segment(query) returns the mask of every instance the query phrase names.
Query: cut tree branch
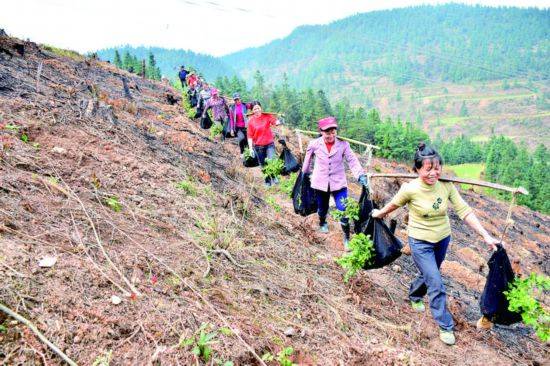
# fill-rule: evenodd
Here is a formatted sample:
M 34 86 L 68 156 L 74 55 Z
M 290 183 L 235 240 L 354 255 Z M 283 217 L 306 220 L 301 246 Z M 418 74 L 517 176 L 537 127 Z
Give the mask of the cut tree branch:
M 19 314 L 9 308 L 2 303 L 0 303 L 0 308 L 3 312 L 12 317 L 18 321 L 24 324 L 44 343 L 56 354 L 64 360 L 68 364 L 72 366 L 77 366 L 76 362 L 71 359 L 47 338 L 42 334 L 34 324 Z

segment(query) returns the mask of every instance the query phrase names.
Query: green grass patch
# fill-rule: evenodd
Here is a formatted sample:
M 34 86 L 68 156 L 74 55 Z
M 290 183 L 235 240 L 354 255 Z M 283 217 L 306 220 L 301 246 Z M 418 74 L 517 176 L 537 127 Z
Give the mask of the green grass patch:
M 461 178 L 480 180 L 481 176 L 484 171 L 485 167 L 485 163 L 465 163 L 467 164 L 449 165 L 444 168 L 453 172 L 454 174 Z M 465 184 L 461 184 L 462 189 L 467 189 L 471 185 Z M 474 187 L 475 191 L 480 191 L 483 189 L 479 187 Z
M 50 45 L 42 45 L 43 49 L 47 51 L 51 52 L 59 56 L 66 57 L 70 58 L 77 61 L 82 61 L 86 58 L 80 54 L 76 51 L 58 48 Z

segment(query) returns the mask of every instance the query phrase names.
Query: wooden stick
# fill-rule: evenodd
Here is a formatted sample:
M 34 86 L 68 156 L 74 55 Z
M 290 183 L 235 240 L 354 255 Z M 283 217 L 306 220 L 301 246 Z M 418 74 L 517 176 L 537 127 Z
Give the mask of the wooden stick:
M 55 345 L 42 334 L 34 324 L 25 318 L 4 305 L 3 303 L 0 303 L 0 310 L 12 317 L 18 321 L 24 324 L 44 343 L 56 354 L 64 360 L 68 364 L 72 366 L 77 366 L 77 364 L 64 353 Z
M 338 135 L 337 138 L 356 144 L 364 146 L 373 149 L 381 149 L 378 146 L 369 144 L 356 140 L 348 138 Z M 304 130 L 296 129 L 297 132 L 314 136 L 318 136 L 319 132 L 308 131 Z
M 296 136 L 297 134 L 299 148 L 300 154 L 300 156 L 302 156 L 304 152 L 303 151 L 303 144 L 302 137 L 300 133 L 301 132 L 296 131 Z
M 505 186 L 500 184 L 488 182 L 462 178 L 440 177 L 439 180 L 447 182 L 466 184 L 491 188 L 508 192 L 514 193 L 518 193 L 528 195 L 529 193 L 526 189 L 522 187 L 514 188 Z M 402 173 L 374 173 L 369 175 L 369 177 L 374 178 L 380 177 L 395 178 L 399 178 L 414 179 L 418 177 L 418 174 Z
M 273 115 L 284 116 L 282 117 L 286 116 L 282 113 L 276 112 L 268 112 L 262 111 L 262 114 L 266 114 Z M 247 113 L 246 116 L 250 116 L 254 114 L 255 113 L 251 111 Z

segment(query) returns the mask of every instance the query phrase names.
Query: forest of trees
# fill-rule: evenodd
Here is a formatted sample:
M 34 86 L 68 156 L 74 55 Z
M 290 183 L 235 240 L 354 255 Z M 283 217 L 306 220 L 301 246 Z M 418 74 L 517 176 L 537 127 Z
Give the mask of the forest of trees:
M 161 73 L 156 61 L 154 54 L 150 52 L 147 57 L 147 60 L 143 59 L 139 59 L 134 55 L 132 55 L 129 51 L 125 51 L 122 58 L 118 50 L 115 50 L 113 59 L 112 63 L 119 68 L 126 70 L 139 75 L 143 75 L 148 78 L 154 80 L 161 80 Z
M 101 59 L 113 61 L 116 48 L 122 54 L 128 51 L 139 59 L 146 59 L 150 51 L 154 54 L 162 75 L 172 79 L 177 73 L 181 65 L 192 65 L 199 69 L 207 80 L 237 74 L 249 83 L 253 83 L 255 70 L 261 70 L 267 82 L 281 84 L 284 71 L 288 73 L 288 81 L 292 87 L 322 89 L 333 95 L 334 89 L 346 86 L 363 77 L 387 77 L 397 84 L 411 83 L 419 86 L 444 81 L 465 83 L 482 80 L 524 79 L 530 82 L 550 79 L 550 44 L 549 9 L 472 6 L 456 4 L 419 6 L 359 14 L 324 25 L 298 27 L 288 36 L 260 47 L 250 48 L 222 57 L 215 57 L 179 49 L 123 46 L 96 51 Z M 362 93 L 358 87 L 354 94 Z
M 340 133 L 348 137 L 375 144 L 382 148 L 377 152 L 379 156 L 403 161 L 411 158 L 419 141 L 429 141 L 428 135 L 408 121 L 394 120 L 388 117 L 383 120 L 376 110 L 369 111 L 363 108 L 353 108 L 347 100 L 339 101 L 332 106 L 324 91 L 310 89 L 300 90 L 290 87 L 286 76 L 283 76 L 283 82 L 273 88 L 267 84 L 262 74 L 258 71 L 255 75 L 253 86 L 249 89 L 245 81 L 235 76 L 231 78 L 223 77 L 216 80 L 215 85 L 226 95 L 230 95 L 234 92 L 239 92 L 244 100 L 260 100 L 265 110 L 283 113 L 287 125 L 313 131 L 317 129 L 316 120 L 331 115 L 335 116 L 339 122 Z
M 330 103 L 324 91 L 311 89 L 298 90 L 290 86 L 285 73 L 282 78 L 283 82 L 273 87 L 268 83 L 260 72 L 256 70 L 252 87 L 248 87 L 245 81 L 236 76 L 217 78 L 215 84 L 225 96 L 239 91 L 244 101 L 260 100 L 265 111 L 275 111 L 283 114 L 287 124 L 304 129 L 316 131 L 316 120 L 331 114 L 338 119 L 340 135 L 381 146 L 376 152 L 378 156 L 393 160 L 410 163 L 419 141 L 430 143 L 430 137 L 413 122 L 387 117 L 383 119 L 376 109 L 355 108 L 345 99 L 334 104 Z M 533 153 L 522 147 L 518 147 L 511 139 L 501 136 L 492 136 L 487 143 L 474 142 L 463 136 L 445 141 L 437 138 L 433 143 L 443 157 L 445 164 L 484 163 L 486 168 L 485 179 L 495 182 L 516 187 L 523 186 L 529 190 L 530 195 L 518 197 L 518 202 L 531 208 L 546 213 L 550 213 L 550 154 L 544 145 L 539 145 Z
M 269 82 L 280 82 L 284 71 L 288 72 L 293 86 L 329 89 L 348 85 L 359 77 L 388 77 L 397 84 L 412 83 L 421 85 L 440 81 L 465 82 L 484 80 L 517 78 L 539 80 L 550 78 L 550 28 L 548 24 L 550 17 L 550 9 L 471 6 L 456 4 L 420 6 L 358 14 L 326 25 L 304 26 L 298 27 L 287 37 L 260 47 L 246 49 L 223 57 L 224 61 L 240 72 L 241 76 L 250 82 L 256 69 L 262 71 Z
M 179 49 L 168 49 L 156 47 L 134 47 L 126 45 L 126 46 L 104 49 L 97 51 L 98 56 L 102 59 L 114 62 L 116 50 L 121 55 L 128 53 L 135 56 L 140 60 L 148 58 L 150 54 L 154 54 L 156 65 L 160 70 L 161 75 L 170 79 L 176 77 L 181 65 L 187 66 L 192 65 L 198 68 L 207 80 L 213 80 L 220 76 L 229 76 L 236 73 L 222 61 L 212 56 L 200 54 L 189 51 Z

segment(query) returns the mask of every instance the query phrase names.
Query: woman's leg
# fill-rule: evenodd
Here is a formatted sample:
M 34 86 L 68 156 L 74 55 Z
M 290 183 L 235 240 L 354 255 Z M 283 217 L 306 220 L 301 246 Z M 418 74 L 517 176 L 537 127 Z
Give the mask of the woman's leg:
M 448 237 L 437 243 L 431 243 L 413 238 L 409 238 L 409 243 L 411 248 L 413 260 L 422 274 L 414 280 L 410 287 L 409 296 L 412 301 L 420 301 L 427 291 L 430 302 L 430 309 L 433 317 L 439 325 L 441 329 L 448 330 L 452 330 L 454 326 L 454 322 L 446 304 L 446 290 L 439 269 L 439 267 L 445 256 L 450 237 Z
M 267 145 L 266 156 L 267 159 L 271 159 L 270 160 L 275 158 L 276 152 L 274 143 L 270 143 L 272 144 Z M 277 176 L 269 179 L 270 184 L 275 184 L 279 183 Z
M 346 209 L 345 205 L 345 201 L 348 196 L 347 188 L 345 187 L 341 189 L 332 193 L 337 209 L 342 212 Z M 344 244 L 346 247 L 348 242 L 350 238 L 350 225 L 348 217 L 342 217 L 340 221 L 341 227 L 344 234 Z
M 247 140 L 247 133 L 246 128 L 241 127 L 237 127 L 236 130 L 237 137 L 241 154 L 243 154 L 245 149 L 248 145 Z
M 266 164 L 265 159 L 266 161 L 267 153 L 267 146 L 254 146 L 255 152 L 259 163 L 261 167 L 265 166 Z M 265 182 L 266 186 L 271 184 L 270 178 L 265 178 Z
M 319 224 L 321 228 L 326 227 L 327 230 L 329 228 L 327 227 L 326 226 L 326 219 L 329 207 L 330 192 L 326 192 L 319 190 L 315 190 L 317 199 L 318 208 Z

